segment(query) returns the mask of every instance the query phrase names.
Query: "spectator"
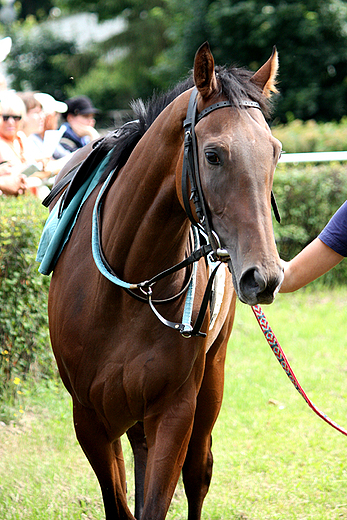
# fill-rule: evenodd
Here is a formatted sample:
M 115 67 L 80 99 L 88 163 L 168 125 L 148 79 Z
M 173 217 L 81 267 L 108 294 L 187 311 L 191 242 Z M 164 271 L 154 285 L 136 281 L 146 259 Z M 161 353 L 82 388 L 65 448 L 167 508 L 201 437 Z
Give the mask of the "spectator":
M 37 92 L 33 94 L 36 101 L 42 108 L 44 116 L 44 124 L 40 131 L 31 134 L 28 139 L 32 145 L 35 152 L 38 156 L 45 157 L 49 160 L 49 164 L 46 165 L 46 169 L 50 170 L 54 174 L 58 173 L 63 166 L 67 161 L 69 157 L 58 162 L 54 160 L 65 155 L 65 149 L 64 149 L 58 144 L 64 128 L 61 133 L 58 129 L 59 125 L 59 115 L 67 111 L 67 104 L 56 100 L 52 96 L 46 93 Z M 57 157 L 54 153 L 57 148 Z M 61 147 L 62 153 L 58 153 Z
M 38 92 L 33 94 L 35 98 L 41 105 L 43 111 L 45 115 L 45 130 L 58 130 L 59 126 L 59 115 L 66 113 L 68 107 L 66 103 L 59 101 L 57 101 L 54 97 L 46 93 Z
M 89 142 L 98 138 L 99 134 L 95 128 L 95 114 L 99 113 L 99 110 L 94 107 L 92 101 L 86 96 L 77 96 L 66 101 L 68 108 L 64 115 L 66 119 L 66 123 L 63 124 L 65 131 L 60 141 L 60 143 L 65 150 L 66 155 L 88 144 Z
M 36 99 L 33 92 L 24 92 L 22 93 L 17 93 L 24 103 L 26 109 L 26 113 L 23 118 L 22 125 L 22 130 L 27 138 L 33 134 L 41 134 L 44 130 L 44 125 L 45 117 L 43 112 L 41 103 Z
M 21 123 L 26 114 L 25 104 L 18 95 L 12 91 L 5 91 L 0 94 L 0 164 L 5 163 L 12 168 L 14 173 L 22 173 L 32 165 L 31 171 L 40 170 L 40 165 L 36 164 L 24 134 L 21 131 Z
M 17 132 L 23 141 L 30 145 L 31 156 L 38 166 L 31 176 L 29 180 L 30 187 L 32 192 L 42 199 L 50 193 L 47 186 L 53 184 L 53 178 L 61 169 L 69 159 L 71 154 L 58 160 L 53 158 L 53 153 L 59 142 L 61 134 L 58 130 L 58 112 L 61 113 L 67 111 L 67 104 L 55 100 L 50 94 L 30 92 L 26 92 L 18 94 L 23 101 L 26 107 L 26 114 L 23 120 L 23 132 Z

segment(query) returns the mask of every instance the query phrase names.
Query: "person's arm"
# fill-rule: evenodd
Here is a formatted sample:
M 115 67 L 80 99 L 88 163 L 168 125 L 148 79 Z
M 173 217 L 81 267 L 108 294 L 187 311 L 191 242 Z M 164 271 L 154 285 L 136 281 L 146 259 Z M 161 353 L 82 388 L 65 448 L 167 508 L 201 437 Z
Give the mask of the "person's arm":
M 316 238 L 289 262 L 283 262 L 284 272 L 284 280 L 280 288 L 279 292 L 284 293 L 292 292 L 297 290 L 323 275 L 343 260 L 345 257 L 336 252 L 325 244 L 318 238 Z

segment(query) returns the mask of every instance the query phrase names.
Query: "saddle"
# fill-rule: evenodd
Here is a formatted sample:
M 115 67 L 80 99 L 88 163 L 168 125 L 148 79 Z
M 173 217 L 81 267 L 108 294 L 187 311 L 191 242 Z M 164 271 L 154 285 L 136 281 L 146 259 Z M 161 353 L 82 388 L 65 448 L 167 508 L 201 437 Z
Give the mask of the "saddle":
M 55 198 L 67 187 L 64 193 L 61 203 L 60 211 L 66 208 L 76 194 L 79 188 L 94 170 L 97 165 L 102 161 L 109 151 L 110 147 L 105 145 L 107 138 L 103 137 L 93 143 L 91 152 L 90 152 L 85 159 L 80 162 L 67 172 L 65 176 L 54 186 L 49 194 L 41 203 L 48 208 Z

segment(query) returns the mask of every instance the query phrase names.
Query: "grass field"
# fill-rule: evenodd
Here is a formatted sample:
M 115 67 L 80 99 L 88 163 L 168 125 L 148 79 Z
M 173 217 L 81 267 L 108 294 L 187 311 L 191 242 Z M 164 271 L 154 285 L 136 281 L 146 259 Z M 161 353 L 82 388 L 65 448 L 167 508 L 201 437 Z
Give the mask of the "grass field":
M 288 379 L 265 341 L 250 308 L 239 303 L 234 329 L 228 351 L 224 403 L 213 434 L 214 472 L 210 491 L 205 502 L 203 520 L 328 520 L 347 519 L 347 438 L 330 427 L 313 413 Z M 96 479 L 78 445 L 73 432 L 69 397 L 60 385 L 52 384 L 34 389 L 26 389 L 13 413 L 13 423 L 0 425 L 0 520 L 6 520 L 100 520 L 104 518 L 101 497 Z M 303 292 L 293 295 L 280 295 L 274 305 L 263 309 L 302 386 L 314 403 L 342 426 L 347 427 L 347 365 L 345 340 L 347 329 L 347 288 L 330 292 Z M 169 520 L 186 518 L 186 505 L 183 489 L 179 483 L 168 516 Z M 124 448 L 128 471 L 129 502 L 133 508 L 132 459 L 126 440 Z

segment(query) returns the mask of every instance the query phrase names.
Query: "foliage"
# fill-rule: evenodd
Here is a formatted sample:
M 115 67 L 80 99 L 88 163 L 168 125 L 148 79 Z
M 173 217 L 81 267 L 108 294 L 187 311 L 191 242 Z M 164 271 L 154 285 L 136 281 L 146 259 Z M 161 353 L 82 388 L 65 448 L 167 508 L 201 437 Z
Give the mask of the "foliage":
M 123 10 L 121 15 L 125 22 L 125 30 L 97 46 L 100 58 L 94 66 L 84 70 L 74 86 L 70 91 L 70 96 L 83 93 L 89 95 L 103 110 L 118 109 L 128 109 L 130 101 L 135 98 L 147 98 L 151 96 L 154 89 L 161 89 L 162 85 L 153 72 L 155 68 L 157 58 L 168 45 L 166 30 L 170 21 L 170 10 L 166 1 L 150 0 L 144 8 L 143 2 L 132 2 L 130 6 Z M 116 7 L 113 12 L 118 12 Z
M 53 0 L 24 0 L 20 1 L 16 0 L 16 4 L 18 11 L 18 18 L 25 20 L 29 15 L 35 16 L 38 20 L 42 20 L 46 18 L 51 10 L 54 6 Z
M 346 25 L 347 15 L 347 7 L 345 1 L 333 0 L 288 1 L 274 0 L 235 2 L 218 0 L 212 3 L 209 14 L 212 30 L 212 45 L 220 45 L 215 57 L 220 61 L 236 59 L 256 70 L 269 55 L 269 50 L 275 44 L 279 50 L 280 60 L 280 86 L 281 94 L 275 115 L 285 122 L 289 113 L 293 113 L 296 119 L 319 119 L 323 120 L 340 119 L 346 112 L 346 87 L 344 80 L 347 75 Z
M 100 107 L 104 110 L 127 109 L 133 97 L 148 98 L 154 89 L 164 90 L 187 75 L 192 66 L 195 52 L 205 40 L 209 41 L 218 64 L 237 64 L 255 70 L 267 60 L 274 44 L 278 47 L 280 58 L 279 88 L 281 93 L 274 114 L 277 122 L 286 122 L 295 119 L 328 121 L 341 119 L 347 112 L 347 3 L 342 0 L 261 0 L 257 2 L 253 0 L 150 0 L 144 4 L 139 0 L 117 0 L 113 3 L 106 0 L 57 0 L 53 11 L 48 0 L 40 8 L 37 0 L 16 3 L 19 18 L 25 25 L 32 16 L 41 21 L 48 17 L 50 12 L 67 14 L 87 11 L 97 14 L 100 21 L 121 17 L 125 22 L 123 31 L 101 43 L 94 43 L 92 49 L 77 54 L 70 41 L 70 51 L 59 48 L 62 42 L 52 45 L 52 36 L 45 33 L 44 38 L 50 42 L 47 47 L 42 40 L 35 47 L 35 37 L 27 46 L 15 47 L 8 59 L 13 74 L 20 77 L 13 86 L 23 88 L 26 72 L 19 61 L 27 66 L 33 55 L 46 56 L 48 65 L 45 81 L 35 81 L 35 73 L 28 79 L 32 87 L 54 93 L 61 99 L 63 95 L 88 94 L 94 100 L 94 91 Z M 14 38 L 22 26 L 14 24 L 12 33 Z M 42 58 L 35 66 L 40 75 Z M 72 75 L 77 79 L 73 82 L 69 79 Z
M 151 2 L 145 8 L 139 0 L 122 0 L 112 3 L 105 0 L 98 2 L 91 0 L 60 0 L 59 4 L 70 10 L 87 10 L 98 13 L 101 19 L 122 15 L 129 23 L 124 33 L 110 43 L 125 50 L 124 58 L 120 62 L 137 95 L 147 96 L 151 87 L 165 88 L 185 76 L 192 66 L 195 52 L 202 42 L 209 39 L 217 64 L 237 63 L 255 70 L 265 62 L 270 55 L 273 45 L 277 45 L 280 56 L 280 96 L 275 113 L 279 121 L 285 122 L 293 118 L 329 121 L 333 119 L 339 120 L 346 113 L 347 83 L 347 33 L 345 29 L 347 21 L 347 4 L 341 0 L 318 0 L 302 1 L 262 0 L 258 2 L 251 0 L 238 1 L 232 0 L 163 0 L 155 5 Z M 118 68 L 117 59 L 113 64 Z M 131 100 L 132 91 L 127 99 Z
M 174 17 L 170 29 L 173 39 L 172 44 L 168 50 L 166 62 L 170 68 L 172 60 L 176 56 L 176 71 L 184 69 L 191 64 L 197 47 L 205 39 L 209 40 L 217 63 L 222 64 L 238 63 L 255 71 L 269 58 L 273 44 L 277 46 L 280 57 L 280 70 L 279 83 L 281 94 L 277 104 L 275 114 L 278 119 L 283 122 L 290 118 L 330 120 L 339 119 L 346 113 L 347 39 L 346 27 L 347 15 L 347 4 L 340 0 L 311 0 L 307 2 L 300 1 L 264 0 L 259 1 L 249 0 L 242 1 L 224 0 L 190 0 L 177 3 L 177 12 L 181 12 L 181 16 Z
M 13 42 L 11 51 L 6 60 L 7 71 L 11 78 L 11 87 L 18 91 L 35 90 L 46 92 L 52 95 L 57 99 L 65 99 L 68 86 L 71 82 L 71 70 L 75 70 L 77 52 L 73 43 L 55 36 L 48 30 L 41 28 L 32 18 L 21 24 L 17 23 L 12 26 L 8 33 Z
M 281 224 L 274 223 L 276 240 L 280 256 L 285 260 L 289 260 L 300 251 L 317 236 L 335 212 L 347 198 L 347 182 L 346 167 L 344 163 L 333 163 L 316 165 L 312 164 L 302 165 L 291 165 L 283 163 L 278 165 L 275 175 L 274 184 L 274 192 L 281 216 Z M 342 262 L 325 276 L 324 281 L 327 285 L 347 283 L 347 263 Z
M 276 125 L 272 127 L 272 132 L 274 136 L 282 142 L 283 150 L 288 153 L 311 152 L 336 151 L 342 151 L 346 150 L 347 142 L 347 119 L 345 116 L 339 123 L 333 122 L 325 123 L 321 123 L 311 120 L 304 122 L 300 120 L 295 120 L 285 125 Z
M 46 211 L 37 199 L 29 195 L 17 199 L 1 197 L 0 202 L 0 299 L 1 303 L 0 324 L 0 377 L 1 381 L 0 392 L 0 401 L 10 395 L 15 396 L 20 384 L 29 377 L 52 377 L 53 371 L 52 356 L 49 341 L 47 321 L 47 305 L 49 278 L 39 274 L 37 270 L 38 265 L 35 260 L 37 246 L 44 221 L 47 216 Z

